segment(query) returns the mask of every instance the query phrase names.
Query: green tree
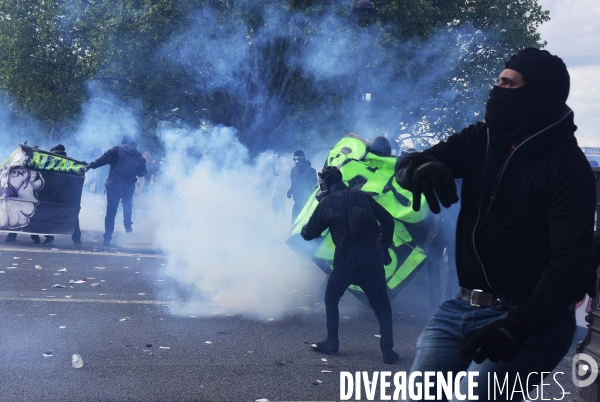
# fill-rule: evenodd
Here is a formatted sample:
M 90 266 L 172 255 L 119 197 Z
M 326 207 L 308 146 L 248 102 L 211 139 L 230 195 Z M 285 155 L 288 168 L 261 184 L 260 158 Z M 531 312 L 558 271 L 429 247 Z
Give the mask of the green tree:
M 319 140 L 331 141 L 356 128 L 362 136 L 386 133 L 395 136 L 403 129 L 422 143 L 438 140 L 472 121 L 482 109 L 489 88 L 505 59 L 525 46 L 543 46 L 536 27 L 550 18 L 534 0 L 405 0 L 377 1 L 377 19 L 370 25 L 355 20 L 350 0 L 292 0 L 261 3 L 251 0 L 86 0 L 62 1 L 4 0 L 0 3 L 0 84 L 23 110 L 48 124 L 50 135 L 75 132 L 82 105 L 98 87 L 110 92 L 125 105 L 136 106 L 147 141 L 152 142 L 157 127 L 165 121 L 196 127 L 208 123 L 236 127 L 241 140 L 254 152 L 266 147 L 284 149 L 306 146 Z M 359 102 L 359 69 L 361 91 L 372 93 L 372 102 Z

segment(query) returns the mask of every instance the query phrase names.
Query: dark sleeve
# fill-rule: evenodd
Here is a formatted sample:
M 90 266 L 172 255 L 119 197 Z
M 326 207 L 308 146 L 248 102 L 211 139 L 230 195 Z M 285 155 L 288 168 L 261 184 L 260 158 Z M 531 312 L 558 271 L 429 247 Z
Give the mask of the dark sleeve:
M 378 221 L 380 225 L 381 229 L 381 238 L 382 246 L 386 249 L 392 246 L 394 229 L 394 221 L 392 215 L 382 206 L 369 196 L 370 201 L 371 205 L 371 209 L 373 214 Z
M 486 127 L 483 123 L 477 123 L 466 128 L 460 132 L 452 135 L 447 139 L 420 153 L 412 154 L 402 160 L 398 160 L 395 169 L 395 176 L 399 185 L 407 190 L 411 191 L 412 174 L 416 169 L 426 163 L 435 161 L 443 163 L 449 168 L 455 179 L 462 178 L 472 167 L 472 161 L 478 150 L 485 146 L 484 142 L 487 142 Z
M 148 172 L 146 164 L 146 160 L 141 155 L 139 158 L 139 164 L 140 164 L 138 172 L 136 172 L 136 176 L 141 177 L 146 176 Z
M 96 169 L 97 168 L 109 164 L 114 164 L 118 159 L 118 153 L 119 155 L 118 147 L 113 147 L 107 151 L 101 156 L 96 160 L 89 164 L 90 168 Z
M 307 224 L 302 228 L 301 232 L 301 236 L 306 240 L 311 240 L 320 237 L 323 231 L 325 231 L 328 227 L 328 223 L 326 218 L 323 212 L 323 204 L 319 203 L 310 218 Z
M 597 269 L 600 264 L 600 231 L 596 231 L 594 234 L 593 249 L 591 263 L 593 269 Z
M 288 194 L 293 194 L 296 178 L 294 173 L 294 169 L 292 169 L 290 175 L 290 187 L 288 190 Z
M 558 314 L 571 304 L 583 299 L 586 293 L 593 292 L 595 284 L 595 271 L 590 265 L 593 243 L 593 227 L 595 208 L 595 185 L 593 176 L 587 167 L 577 166 L 559 174 L 556 179 L 551 179 L 548 185 L 549 192 L 547 208 L 550 246 L 549 265 L 543 272 L 534 292 L 527 301 L 511 314 L 531 324 L 528 332 L 536 333 L 548 330 Z

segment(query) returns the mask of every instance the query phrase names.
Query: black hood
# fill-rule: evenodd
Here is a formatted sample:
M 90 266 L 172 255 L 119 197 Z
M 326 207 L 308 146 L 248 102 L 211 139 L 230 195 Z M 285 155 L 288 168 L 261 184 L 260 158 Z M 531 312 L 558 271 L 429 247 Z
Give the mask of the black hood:
M 554 122 L 537 125 L 530 125 L 519 127 L 510 137 L 510 139 L 525 139 L 523 146 L 534 147 L 552 145 L 560 142 L 569 141 L 576 141 L 574 134 L 578 127 L 574 123 L 574 113 L 566 104 L 561 111 L 561 114 Z M 490 128 L 492 141 L 497 142 L 506 142 L 508 147 L 511 141 L 505 138 L 501 138 L 493 135 L 493 129 Z M 531 139 L 526 139 L 531 136 Z
M 134 155 L 141 155 L 137 149 L 137 146 L 134 144 L 124 144 L 120 146 L 120 147 L 124 153 Z
M 295 166 L 296 167 L 301 170 L 304 170 L 311 167 L 311 163 L 309 160 L 305 159 L 303 159 L 296 163 Z

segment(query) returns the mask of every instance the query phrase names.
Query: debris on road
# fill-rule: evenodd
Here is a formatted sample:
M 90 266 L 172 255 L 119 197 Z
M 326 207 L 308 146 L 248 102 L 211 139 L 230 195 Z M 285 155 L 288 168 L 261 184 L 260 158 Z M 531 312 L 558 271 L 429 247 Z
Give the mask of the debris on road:
M 89 286 L 94 287 L 100 287 L 101 285 L 101 283 L 97 282 L 93 283 Z
M 44 269 L 39 265 L 35 265 L 35 269 L 39 270 Z
M 61 284 L 55 284 L 51 286 L 54 288 L 66 288 L 66 286 Z
M 79 354 L 76 354 L 72 355 L 72 367 L 78 369 L 82 368 L 84 363 L 80 355 Z
M 61 268 L 56 271 L 58 272 L 67 272 L 67 269 L 65 268 Z
M 48 351 L 42 354 L 44 355 L 42 356 L 47 357 L 51 357 L 53 356 L 53 352 L 52 351 Z
M 206 341 L 205 344 L 212 344 L 212 342 L 210 341 Z

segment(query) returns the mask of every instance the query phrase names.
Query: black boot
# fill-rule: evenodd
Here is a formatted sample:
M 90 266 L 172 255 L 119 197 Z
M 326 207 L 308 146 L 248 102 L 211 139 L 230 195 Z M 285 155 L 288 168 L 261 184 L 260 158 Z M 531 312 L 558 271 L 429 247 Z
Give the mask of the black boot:
M 386 349 L 382 351 L 384 363 L 388 364 L 392 364 L 396 363 L 399 359 L 399 355 L 392 349 Z
M 339 340 L 333 340 L 328 339 L 314 343 L 310 345 L 315 351 L 323 353 L 327 353 L 334 354 L 338 352 L 339 346 Z

